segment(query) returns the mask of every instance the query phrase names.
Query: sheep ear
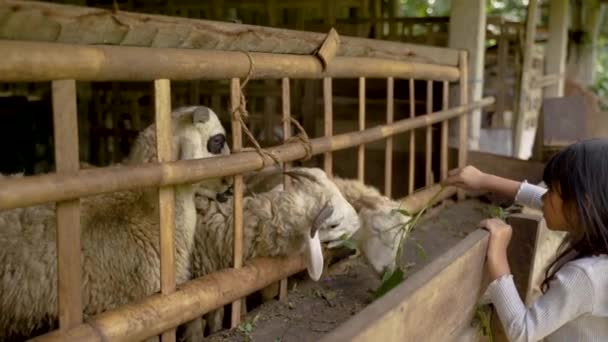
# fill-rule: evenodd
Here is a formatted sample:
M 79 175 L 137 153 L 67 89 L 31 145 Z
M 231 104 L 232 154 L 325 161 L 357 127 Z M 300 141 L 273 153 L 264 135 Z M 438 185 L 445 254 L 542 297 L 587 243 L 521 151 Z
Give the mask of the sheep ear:
M 308 274 L 311 279 L 315 281 L 319 280 L 323 272 L 324 260 L 321 243 L 319 237 L 318 231 L 311 237 L 307 237 L 306 241 L 307 247 L 305 252 L 306 256 L 306 265 Z
M 194 124 L 199 123 L 204 123 L 208 121 L 210 117 L 210 109 L 206 107 L 202 106 L 196 108 L 192 115 Z
M 328 200 L 323 207 L 314 219 L 310 234 L 311 239 L 314 235 L 315 235 L 323 224 L 333 213 L 334 209 L 330 202 Z

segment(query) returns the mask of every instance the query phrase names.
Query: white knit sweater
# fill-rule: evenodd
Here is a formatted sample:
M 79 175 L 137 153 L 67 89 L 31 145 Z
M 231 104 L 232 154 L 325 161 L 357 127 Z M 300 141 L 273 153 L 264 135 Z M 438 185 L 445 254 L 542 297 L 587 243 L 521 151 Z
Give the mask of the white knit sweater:
M 486 290 L 486 295 L 494 305 L 507 335 L 510 341 L 537 341 L 543 339 L 550 342 L 608 341 L 608 255 L 604 255 L 571 261 L 562 266 L 551 283 L 548 291 L 527 308 L 523 304 L 514 284 L 512 275 L 505 275 L 493 281 Z M 523 182 L 516 197 L 517 202 L 540 209 L 542 205 L 541 198 L 546 189 Z

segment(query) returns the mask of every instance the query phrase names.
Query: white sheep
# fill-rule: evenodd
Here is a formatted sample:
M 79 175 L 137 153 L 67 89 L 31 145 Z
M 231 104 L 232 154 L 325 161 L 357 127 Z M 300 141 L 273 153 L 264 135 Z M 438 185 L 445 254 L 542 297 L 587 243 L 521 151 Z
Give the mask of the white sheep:
M 157 189 L 151 188 L 100 195 L 81 199 L 82 282 L 81 291 L 84 316 L 89 317 L 159 291 L 160 281 L 158 194 Z M 57 326 L 57 277 L 55 204 L 48 204 L 0 211 L 0 286 L 0 340 L 21 339 L 42 333 Z M 230 153 L 225 143 L 225 132 L 215 113 L 206 107 L 192 107 L 173 113 L 173 148 L 179 159 L 202 158 Z M 175 233 L 176 259 L 175 270 L 177 284 L 191 279 L 190 260 L 196 222 L 193 185 L 181 185 L 175 187 L 176 228 Z M 136 142 L 130 162 L 154 160 L 155 152 L 140 146 L 154 146 L 154 125 L 141 133 Z M 206 184 L 206 195 L 213 197 L 225 191 L 230 184 L 216 180 Z
M 345 197 L 353 206 L 358 213 L 361 221 L 361 228 L 353 237 L 362 253 L 371 266 L 379 274 L 383 274 L 386 270 L 394 270 L 402 230 L 411 217 L 397 210 L 403 209 L 400 203 L 380 194 L 376 188 L 368 186 L 357 180 L 334 177 L 333 181 Z
M 322 170 L 316 169 L 295 168 L 285 173 L 291 177 L 294 188 L 287 191 L 274 191 L 243 197 L 243 257 L 244 261 L 257 257 L 274 257 L 305 253 L 308 272 L 312 279 L 318 280 L 321 275 L 323 267 L 323 257 L 320 241 L 330 241 L 342 236 L 351 236 L 359 227 L 359 221 L 356 212 Z M 233 208 L 232 200 L 221 203 L 197 195 L 196 204 L 198 219 L 192 263 L 192 277 L 200 277 L 218 270 L 231 267 L 233 251 Z M 223 307 L 205 315 L 211 333 L 219 331 L 222 327 Z M 192 334 L 188 331 L 186 335 L 193 339 Z
M 382 195 L 378 190 L 357 180 L 345 179 L 333 176 L 332 180 L 342 194 L 358 213 L 361 225 L 359 230 L 353 237 L 363 255 L 375 271 L 380 274 L 395 267 L 397 252 L 399 245 L 398 241 L 400 229 L 406 224 L 410 217 L 395 210 L 401 209 L 400 203 Z M 280 171 L 276 168 L 269 168 L 263 171 L 248 174 L 246 178 L 247 187 L 251 192 L 260 193 L 282 189 Z M 333 241 L 328 245 L 334 247 L 341 244 L 340 241 Z

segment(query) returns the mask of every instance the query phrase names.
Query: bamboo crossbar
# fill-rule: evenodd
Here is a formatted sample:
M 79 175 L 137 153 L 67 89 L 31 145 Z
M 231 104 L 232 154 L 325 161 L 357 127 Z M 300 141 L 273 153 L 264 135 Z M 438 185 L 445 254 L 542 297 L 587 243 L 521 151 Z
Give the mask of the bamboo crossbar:
M 5 180 L 0 181 L 0 210 L 66 200 L 105 193 L 145 187 L 154 187 L 196 182 L 202 179 L 233 175 L 259 169 L 264 166 L 264 158 L 269 166 L 272 162 L 271 158 L 261 156 L 255 152 L 242 152 L 231 155 L 197 160 L 185 160 L 163 163 L 150 163 L 133 166 L 120 166 L 81 170 L 73 175 L 50 174 Z M 310 140 L 313 156 L 329 151 L 335 151 L 373 142 L 394 135 L 467 114 L 471 111 L 494 103 L 494 97 L 487 97 L 479 101 L 426 115 L 397 121 L 392 124 L 373 127 L 365 130 L 325 137 L 321 137 Z M 280 161 L 288 162 L 306 157 L 306 148 L 300 143 L 291 143 L 267 149 Z
M 159 48 L 153 49 L 138 47 L 114 46 L 90 46 L 50 43 L 0 40 L 0 49 L 3 53 L 3 61 L 0 65 L 0 82 L 26 82 L 49 81 L 60 79 L 73 79 L 79 81 L 149 81 L 165 78 L 176 81 L 197 80 L 223 80 L 229 78 L 246 78 L 252 67 L 253 73 L 249 79 L 279 79 L 284 77 L 305 79 L 330 77 L 343 78 L 367 77 L 374 78 L 385 78 L 389 77 L 443 80 L 453 81 L 458 80 L 460 72 L 456 67 L 364 57 L 335 57 L 325 71 L 317 57 L 309 55 L 295 55 L 229 51 Z
M 306 268 L 304 261 L 299 255 L 287 258 L 262 258 L 249 261 L 247 266 L 237 269 L 232 268 L 219 271 L 188 282 L 180 286 L 179 290 L 167 295 L 154 295 L 93 317 L 86 322 L 66 331 L 55 331 L 29 340 L 38 342 L 65 341 L 140 341 L 155 335 L 198 317 L 210 311 L 248 295 L 255 291 L 296 273 Z

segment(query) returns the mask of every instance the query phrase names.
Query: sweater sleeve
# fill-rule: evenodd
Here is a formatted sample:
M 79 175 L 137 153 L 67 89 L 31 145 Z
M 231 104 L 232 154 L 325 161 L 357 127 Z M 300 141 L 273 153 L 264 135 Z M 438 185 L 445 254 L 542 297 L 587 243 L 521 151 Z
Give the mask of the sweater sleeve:
M 591 281 L 585 271 L 579 267 L 571 265 L 564 265 L 552 280 L 548 291 L 534 302 L 529 308 L 525 307 L 516 289 L 512 275 L 505 275 L 493 281 L 488 288 L 487 294 L 496 309 L 501 322 L 509 341 L 537 341 L 542 339 L 554 332 L 568 322 L 586 313 L 593 312 L 593 287 Z
M 530 207 L 537 209 L 542 209 L 542 196 L 546 193 L 547 189 L 534 185 L 530 184 L 526 181 L 523 181 L 520 186 L 515 198 L 515 202 Z

